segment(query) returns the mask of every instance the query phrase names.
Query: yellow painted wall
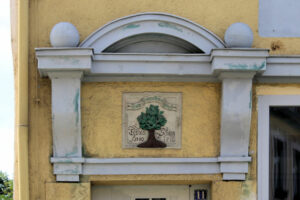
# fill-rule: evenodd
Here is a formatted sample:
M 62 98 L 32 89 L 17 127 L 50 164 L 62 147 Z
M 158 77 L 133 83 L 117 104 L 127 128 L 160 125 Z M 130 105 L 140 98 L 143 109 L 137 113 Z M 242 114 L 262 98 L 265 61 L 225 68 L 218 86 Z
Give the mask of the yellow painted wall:
M 122 83 L 83 83 L 82 88 L 82 135 L 84 148 L 86 156 L 97 157 L 174 157 L 218 157 L 220 140 L 219 134 L 220 130 L 220 99 L 221 83 L 138 83 Z M 161 92 L 182 92 L 182 149 L 122 149 L 122 92 L 144 92 L 146 91 Z
M 258 35 L 258 0 L 247 1 L 243 0 L 232 0 L 228 1 L 218 0 L 211 1 L 211 0 L 137 0 L 91 0 L 87 1 L 77 0 L 31 0 L 32 24 L 36 24 L 32 30 L 32 34 L 39 36 L 35 40 L 39 46 L 50 46 L 49 39 L 49 33 L 52 27 L 57 23 L 61 21 L 68 21 L 74 24 L 78 29 L 82 40 L 98 28 L 109 22 L 118 18 L 137 13 L 144 12 L 164 12 L 180 16 L 196 22 L 216 34 L 223 39 L 224 34 L 229 25 L 236 22 L 242 22 L 248 24 L 254 32 L 254 42 L 253 47 L 258 48 L 268 48 L 272 50 L 271 53 L 278 54 L 300 54 L 300 50 L 298 47 L 300 44 L 300 38 L 263 38 Z
M 84 149 L 87 156 L 104 157 L 208 157 L 217 156 L 219 152 L 220 106 L 220 83 L 82 83 L 82 128 Z M 300 54 L 300 38 L 263 38 L 258 36 L 258 0 L 249 1 L 239 0 L 226 1 L 222 0 L 122 0 L 30 0 L 29 17 L 29 154 L 30 200 L 41 200 L 50 199 L 49 194 L 59 194 L 60 191 L 69 195 L 77 184 L 67 184 L 63 185 L 64 190 L 59 190 L 61 185 L 56 185 L 52 166 L 49 161 L 52 153 L 51 118 L 51 84 L 48 78 L 41 78 L 37 70 L 34 48 L 50 46 L 49 35 L 51 28 L 57 23 L 63 21 L 69 21 L 77 27 L 81 37 L 81 41 L 94 31 L 105 24 L 117 18 L 141 12 L 164 12 L 187 18 L 205 27 L 222 38 L 228 26 L 236 22 L 243 22 L 249 25 L 254 33 L 254 48 L 271 48 L 271 54 Z M 136 92 L 139 91 L 183 92 L 182 150 L 121 150 L 121 114 L 122 92 Z M 256 95 L 283 94 L 300 94 L 300 86 L 296 84 L 255 84 L 253 90 L 253 111 L 249 150 L 252 160 L 246 182 L 227 182 L 221 181 L 221 175 L 165 175 L 107 176 L 82 176 L 82 182 L 101 184 L 166 184 L 170 183 L 183 184 L 207 182 L 212 182 L 213 200 L 222 199 L 225 190 L 226 199 L 252 199 L 256 194 L 256 148 L 257 126 Z M 74 199 L 68 195 L 68 199 Z

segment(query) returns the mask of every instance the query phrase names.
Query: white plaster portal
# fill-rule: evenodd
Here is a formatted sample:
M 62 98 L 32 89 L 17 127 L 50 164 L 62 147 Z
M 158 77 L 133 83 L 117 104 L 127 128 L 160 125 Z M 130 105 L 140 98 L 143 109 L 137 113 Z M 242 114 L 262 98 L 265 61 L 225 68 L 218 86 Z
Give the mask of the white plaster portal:
M 79 181 L 79 174 L 93 175 L 106 174 L 147 174 L 143 167 L 158 169 L 150 172 L 154 174 L 208 174 L 223 173 L 223 180 L 244 180 L 248 169 L 248 163 L 252 160 L 248 152 L 251 116 L 251 102 L 252 78 L 259 81 L 282 80 L 290 74 L 296 78 L 300 78 L 300 57 L 268 57 L 268 49 L 224 49 L 224 43 L 213 34 L 200 26 L 181 18 L 166 14 L 146 13 L 117 20 L 105 26 L 90 36 L 77 48 L 50 48 L 36 49 L 39 70 L 42 76 L 49 76 L 52 80 L 52 91 L 53 95 L 52 106 L 53 117 L 59 115 L 66 116 L 71 123 L 62 123 L 54 117 L 53 122 L 53 133 L 55 150 L 54 157 L 50 159 L 54 166 L 54 172 L 57 176 L 57 181 Z M 74 74 L 82 74 L 84 81 L 181 81 L 223 81 L 222 91 L 221 142 L 221 149 L 220 156 L 215 158 L 164 158 L 160 159 L 146 158 L 120 159 L 84 158 L 81 155 L 80 143 L 81 131 L 77 115 L 74 111 L 74 98 L 77 94 L 76 90 L 80 88 L 80 76 L 74 77 Z M 124 34 L 120 34 L 128 25 L 142 34 L 149 31 L 149 26 L 155 26 L 158 34 L 167 31 L 169 35 L 185 40 L 202 50 L 205 54 L 170 54 L 166 53 L 158 54 L 133 54 L 103 53 L 101 52 L 118 41 L 132 35 L 135 31 L 129 31 Z M 61 91 L 71 91 L 64 94 L 70 96 L 62 101 Z M 187 28 L 195 36 L 189 39 L 186 34 Z M 65 134 L 63 130 L 71 130 L 72 138 Z M 66 147 L 61 147 L 67 137 L 70 141 Z M 79 154 L 72 154 L 72 146 L 78 150 Z M 65 109 L 59 109 L 61 105 L 55 104 L 65 104 Z M 284 64 L 284 68 L 277 67 Z M 294 73 L 289 73 L 292 68 Z M 145 25 L 145 29 L 139 28 Z

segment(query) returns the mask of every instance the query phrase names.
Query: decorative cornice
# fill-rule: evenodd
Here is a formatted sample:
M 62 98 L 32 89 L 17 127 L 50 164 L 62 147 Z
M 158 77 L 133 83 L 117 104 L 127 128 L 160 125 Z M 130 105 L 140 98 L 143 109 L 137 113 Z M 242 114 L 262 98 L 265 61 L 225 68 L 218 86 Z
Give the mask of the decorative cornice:
M 92 48 L 37 48 L 36 53 L 38 61 L 38 68 L 42 76 L 48 76 L 47 72 L 55 72 L 78 70 L 84 72 L 83 81 L 107 82 L 114 81 L 161 81 L 212 82 L 217 82 L 221 71 L 237 71 L 241 72 L 252 71 L 256 72 L 253 80 L 260 82 L 299 82 L 300 74 L 300 56 L 270 56 L 266 57 L 267 49 L 214 49 L 210 55 L 204 54 L 133 54 L 126 54 L 108 53 L 94 54 Z M 240 62 L 240 67 L 225 65 L 230 58 L 237 61 L 243 57 L 243 62 L 248 59 L 247 66 Z M 265 59 L 267 66 L 259 68 Z M 250 60 L 254 66 L 248 66 Z M 221 65 L 217 64 L 221 61 Z
M 84 49 L 80 48 L 36 48 L 36 56 L 38 60 L 38 68 L 41 76 L 48 76 L 48 72 L 58 72 L 81 71 L 86 73 L 90 71 L 92 67 L 93 57 L 93 49 L 89 48 Z
M 251 157 L 221 157 L 199 158 L 57 158 L 53 157 L 50 162 L 54 164 L 54 173 L 59 177 L 67 176 L 69 178 L 73 176 L 74 177 L 81 175 L 118 175 L 141 174 L 218 174 L 222 173 L 239 175 L 243 175 L 248 172 L 248 164 L 251 160 Z M 233 179 L 236 180 L 245 180 L 244 179 Z
M 211 68 L 214 74 L 219 74 L 223 72 L 252 72 L 261 73 L 266 70 L 266 58 L 268 55 L 268 50 L 266 49 L 252 49 L 248 48 L 240 49 L 235 48 L 237 49 L 214 49 L 211 54 Z

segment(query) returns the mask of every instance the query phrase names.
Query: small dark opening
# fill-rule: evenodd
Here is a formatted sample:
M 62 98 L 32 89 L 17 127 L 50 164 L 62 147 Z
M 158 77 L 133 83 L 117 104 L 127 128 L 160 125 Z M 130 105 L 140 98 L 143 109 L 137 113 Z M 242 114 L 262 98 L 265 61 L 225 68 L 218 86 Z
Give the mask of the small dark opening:
M 132 36 L 121 40 L 113 44 L 104 50 L 103 52 L 110 53 L 185 53 L 189 54 L 200 53 L 204 53 L 203 51 L 194 45 L 186 41 L 176 37 L 164 34 L 154 33 L 149 33 L 145 34 L 141 34 Z

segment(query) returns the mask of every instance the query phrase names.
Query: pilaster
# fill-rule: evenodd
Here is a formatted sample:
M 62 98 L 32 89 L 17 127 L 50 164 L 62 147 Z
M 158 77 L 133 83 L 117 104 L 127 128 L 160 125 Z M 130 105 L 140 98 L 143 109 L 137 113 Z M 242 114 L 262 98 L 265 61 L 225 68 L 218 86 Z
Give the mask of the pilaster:
M 52 125 L 53 147 L 53 158 L 63 158 L 65 162 L 58 162 L 54 163 L 54 173 L 57 181 L 74 182 L 79 182 L 79 175 L 82 174 L 82 152 L 81 119 L 81 109 L 80 105 L 81 89 L 81 78 L 85 72 L 90 71 L 92 63 L 92 57 L 93 53 L 91 49 L 79 49 L 73 48 L 69 49 L 61 48 L 49 49 L 37 50 L 37 56 L 39 69 L 42 76 L 49 76 L 52 84 Z M 67 162 L 68 159 L 74 159 L 78 158 L 76 162 Z
M 252 161 L 249 152 L 248 154 L 252 108 L 252 80 L 255 74 L 260 73 L 266 70 L 266 58 L 268 55 L 268 51 L 264 49 L 215 49 L 212 53 L 212 68 L 213 72 L 222 82 L 221 120 L 220 147 L 220 156 L 218 159 L 220 163 L 220 170 L 223 175 L 223 180 L 245 180 L 245 175 L 248 171 L 248 162 Z

